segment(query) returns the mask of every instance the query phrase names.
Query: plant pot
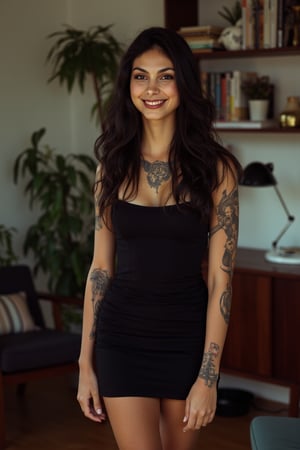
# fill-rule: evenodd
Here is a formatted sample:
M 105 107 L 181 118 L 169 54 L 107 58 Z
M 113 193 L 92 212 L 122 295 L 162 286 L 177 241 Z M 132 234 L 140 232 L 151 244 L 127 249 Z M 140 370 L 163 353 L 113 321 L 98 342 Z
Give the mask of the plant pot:
M 249 112 L 250 120 L 257 121 L 265 120 L 267 119 L 269 103 L 269 100 L 249 100 Z

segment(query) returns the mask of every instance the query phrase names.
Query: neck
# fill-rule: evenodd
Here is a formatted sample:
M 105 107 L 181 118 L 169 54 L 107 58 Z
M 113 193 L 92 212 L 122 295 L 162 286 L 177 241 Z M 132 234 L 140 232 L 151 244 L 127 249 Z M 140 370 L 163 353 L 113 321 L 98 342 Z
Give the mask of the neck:
M 152 161 L 157 160 L 168 160 L 171 142 L 173 138 L 174 132 L 174 127 L 160 121 L 153 122 L 148 122 L 144 123 L 142 143 L 142 147 L 141 152 L 144 159 Z

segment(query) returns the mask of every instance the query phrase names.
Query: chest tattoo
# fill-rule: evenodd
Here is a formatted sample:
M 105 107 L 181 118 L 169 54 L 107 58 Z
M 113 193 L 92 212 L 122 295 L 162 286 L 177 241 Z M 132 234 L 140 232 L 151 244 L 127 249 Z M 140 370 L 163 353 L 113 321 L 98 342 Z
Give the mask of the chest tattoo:
M 147 174 L 147 180 L 150 187 L 155 189 L 157 194 L 162 183 L 168 181 L 171 175 L 170 167 L 168 162 L 159 161 L 155 161 L 152 163 L 146 160 L 142 160 L 142 164 L 144 169 Z

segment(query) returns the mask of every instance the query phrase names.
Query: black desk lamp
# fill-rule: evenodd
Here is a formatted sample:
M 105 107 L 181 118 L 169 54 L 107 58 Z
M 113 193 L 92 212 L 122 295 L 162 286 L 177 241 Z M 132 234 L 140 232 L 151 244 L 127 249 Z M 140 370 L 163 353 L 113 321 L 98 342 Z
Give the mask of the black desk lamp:
M 240 184 L 244 186 L 255 187 L 262 187 L 273 186 L 288 218 L 288 222 L 287 223 L 277 237 L 272 243 L 272 249 L 265 254 L 265 259 L 272 262 L 281 263 L 300 264 L 300 249 L 293 247 L 276 247 L 279 241 L 283 235 L 291 225 L 295 219 L 290 213 L 277 186 L 277 181 L 273 174 L 273 164 L 271 163 L 264 164 L 259 162 L 253 162 L 246 166 L 241 177 Z

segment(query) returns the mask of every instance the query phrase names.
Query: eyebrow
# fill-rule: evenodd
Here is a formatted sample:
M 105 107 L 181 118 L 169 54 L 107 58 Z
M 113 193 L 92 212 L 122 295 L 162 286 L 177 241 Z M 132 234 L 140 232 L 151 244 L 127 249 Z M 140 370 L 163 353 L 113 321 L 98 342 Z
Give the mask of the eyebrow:
M 168 67 L 160 69 L 159 68 L 158 73 L 160 73 L 170 70 L 175 71 L 174 67 Z M 140 67 L 134 67 L 132 70 L 132 72 L 136 70 L 146 73 L 148 72 L 148 71 Z

